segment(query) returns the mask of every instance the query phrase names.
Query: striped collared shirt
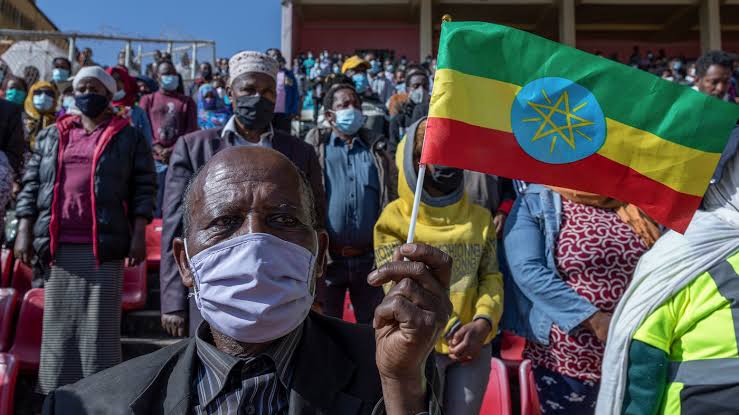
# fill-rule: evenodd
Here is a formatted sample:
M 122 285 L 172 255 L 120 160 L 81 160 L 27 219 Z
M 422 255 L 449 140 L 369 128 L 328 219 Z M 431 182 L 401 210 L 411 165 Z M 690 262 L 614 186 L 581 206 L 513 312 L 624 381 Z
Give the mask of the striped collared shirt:
M 209 325 L 204 321 L 198 328 L 196 336 L 196 347 L 199 360 L 197 374 L 193 384 L 198 400 L 193 409 L 193 413 L 198 415 L 239 414 L 251 415 L 256 414 L 287 414 L 290 388 L 293 373 L 292 366 L 292 357 L 302 334 L 302 324 L 290 333 L 272 344 L 264 351 L 255 357 L 239 358 L 218 350 L 213 344 Z

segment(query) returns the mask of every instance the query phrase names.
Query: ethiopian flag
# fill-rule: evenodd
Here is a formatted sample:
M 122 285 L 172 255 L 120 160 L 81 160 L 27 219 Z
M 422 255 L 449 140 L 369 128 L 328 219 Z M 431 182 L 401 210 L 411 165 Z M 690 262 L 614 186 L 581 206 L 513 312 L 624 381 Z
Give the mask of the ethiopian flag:
M 657 221 L 681 233 L 686 229 L 701 201 L 731 132 L 739 117 L 739 106 L 718 100 L 636 69 L 568 47 L 513 28 L 479 22 L 444 22 L 442 28 L 438 58 L 422 162 L 468 169 L 537 183 L 553 185 L 601 194 L 636 205 Z

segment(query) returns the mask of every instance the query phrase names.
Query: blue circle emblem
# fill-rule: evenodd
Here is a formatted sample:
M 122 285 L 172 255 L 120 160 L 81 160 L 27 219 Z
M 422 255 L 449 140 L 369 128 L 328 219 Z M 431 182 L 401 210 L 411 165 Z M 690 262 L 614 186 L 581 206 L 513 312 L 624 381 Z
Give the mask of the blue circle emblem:
M 567 79 L 555 77 L 545 77 L 533 81 L 525 85 L 516 96 L 511 110 L 511 126 L 517 141 L 525 152 L 539 161 L 552 164 L 565 164 L 584 159 L 597 152 L 604 144 L 607 132 L 604 114 L 594 95 L 584 87 Z

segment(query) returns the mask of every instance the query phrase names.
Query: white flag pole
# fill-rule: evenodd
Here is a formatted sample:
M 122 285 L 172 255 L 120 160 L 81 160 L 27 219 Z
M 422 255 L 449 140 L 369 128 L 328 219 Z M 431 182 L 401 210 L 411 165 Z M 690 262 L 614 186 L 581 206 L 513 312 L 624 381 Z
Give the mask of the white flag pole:
M 418 211 L 420 204 L 423 191 L 423 187 L 426 169 L 426 164 L 420 163 L 418 171 L 418 176 L 415 190 L 413 207 L 412 208 L 411 219 L 408 232 L 407 243 L 413 243 L 414 240 L 416 224 L 418 216 Z M 424 137 L 425 139 L 425 132 Z
M 419 208 L 423 191 L 423 187 L 426 169 L 428 167 L 423 163 L 419 163 L 418 176 L 414 195 L 414 199 L 408 233 L 407 242 L 409 244 L 414 242 L 416 224 L 417 222 Z M 442 23 L 452 21 L 452 17 L 448 14 L 445 14 L 442 18 Z M 423 142 L 421 154 L 423 154 L 423 147 L 425 146 L 426 128 L 423 135 Z M 408 141 L 406 141 L 406 145 L 408 145 Z

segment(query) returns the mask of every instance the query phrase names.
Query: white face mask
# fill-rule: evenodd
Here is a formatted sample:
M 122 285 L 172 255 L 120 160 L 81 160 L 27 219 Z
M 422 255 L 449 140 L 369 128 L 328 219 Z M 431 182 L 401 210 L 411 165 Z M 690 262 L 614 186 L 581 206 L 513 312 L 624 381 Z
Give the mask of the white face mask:
M 217 244 L 202 251 L 193 257 L 189 256 L 185 240 L 185 250 L 194 278 L 194 294 L 197 306 L 205 320 L 217 331 L 236 340 L 247 343 L 263 343 L 283 337 L 299 326 L 307 316 L 313 303 L 315 290 L 315 270 L 316 256 L 303 247 L 269 234 L 249 233 Z

